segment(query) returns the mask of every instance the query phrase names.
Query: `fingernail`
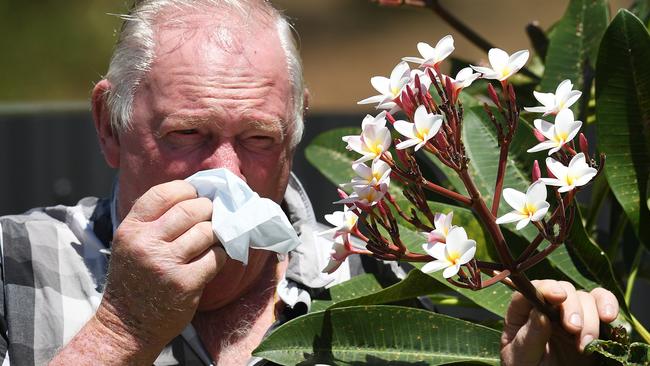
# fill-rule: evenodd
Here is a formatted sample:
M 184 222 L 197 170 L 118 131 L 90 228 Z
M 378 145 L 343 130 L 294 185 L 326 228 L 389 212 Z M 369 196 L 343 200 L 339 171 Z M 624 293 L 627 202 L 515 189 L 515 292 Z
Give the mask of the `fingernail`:
M 608 317 L 613 317 L 614 315 L 614 309 L 612 305 L 611 304 L 607 304 L 604 309 L 604 315 Z
M 590 342 L 594 340 L 594 337 L 590 335 L 585 335 L 582 339 L 581 345 L 581 349 L 584 349 Z
M 582 325 L 582 320 L 579 314 L 577 313 L 573 313 L 570 317 L 569 322 L 573 325 L 577 327 L 581 327 Z

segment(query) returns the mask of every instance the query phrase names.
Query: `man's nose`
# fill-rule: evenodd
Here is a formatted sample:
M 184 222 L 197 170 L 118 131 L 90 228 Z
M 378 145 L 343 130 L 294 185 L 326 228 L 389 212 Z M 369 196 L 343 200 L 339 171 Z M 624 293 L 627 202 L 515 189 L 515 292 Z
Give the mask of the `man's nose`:
M 235 141 L 226 140 L 228 141 L 220 141 L 206 158 L 202 161 L 201 170 L 225 168 L 238 176 L 246 182 L 246 178 L 243 176 L 241 168 L 241 162 L 235 147 Z

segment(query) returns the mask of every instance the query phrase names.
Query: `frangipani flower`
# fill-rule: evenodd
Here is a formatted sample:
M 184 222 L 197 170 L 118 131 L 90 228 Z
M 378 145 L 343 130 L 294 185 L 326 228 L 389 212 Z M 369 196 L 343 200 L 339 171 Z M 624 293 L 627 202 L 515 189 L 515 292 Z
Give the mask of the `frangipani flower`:
M 388 150 L 391 144 L 391 135 L 389 130 L 385 126 L 385 112 L 381 112 L 376 118 L 369 115 L 365 117 L 362 123 L 362 131 L 361 135 L 344 136 L 342 140 L 348 143 L 346 148 L 364 155 L 355 161 L 355 163 L 362 162 L 379 158 L 384 152 Z
M 422 57 L 404 57 L 403 60 L 405 61 L 417 63 L 421 66 L 426 66 L 435 67 L 452 53 L 455 50 L 453 37 L 451 35 L 447 35 L 438 41 L 435 48 L 424 42 L 420 42 L 416 45 Z
M 338 201 L 334 202 L 335 204 L 344 203 L 342 204 L 349 203 L 356 204 L 358 203 L 367 206 L 372 206 L 383 198 L 386 192 L 378 189 L 374 186 L 370 185 L 364 186 L 358 185 L 360 186 L 353 186 L 353 193 L 348 196 L 348 197 Z
M 546 160 L 547 167 L 556 178 L 543 178 L 541 179 L 545 184 L 553 186 L 559 186 L 558 192 L 568 192 L 576 187 L 585 185 L 597 174 L 597 170 L 589 166 L 586 162 L 584 153 L 577 153 L 571 160 L 567 166 L 565 166 L 561 163 L 550 157 Z
M 374 160 L 370 168 L 365 163 L 355 163 L 351 166 L 358 176 L 353 178 L 351 182 L 341 185 L 341 187 L 366 186 L 373 186 L 385 192 L 390 184 L 390 177 L 391 169 L 388 164 L 381 160 Z
M 318 235 L 324 235 L 329 233 L 334 232 L 334 238 L 338 237 L 338 236 L 351 233 L 354 230 L 358 220 L 358 216 L 351 210 L 345 205 L 343 211 L 336 211 L 331 214 L 326 214 L 324 217 L 327 222 L 334 226 L 334 228 L 320 232 Z
M 380 109 L 394 110 L 398 105 L 393 101 L 399 97 L 405 85 L 407 85 L 410 81 L 410 68 L 406 62 L 402 61 L 394 67 L 389 78 L 381 76 L 376 76 L 371 78 L 371 84 L 379 94 L 359 101 L 357 104 L 371 104 L 378 103 L 377 108 Z
M 414 123 L 401 120 L 396 121 L 393 125 L 396 131 L 408 138 L 408 139 L 396 145 L 396 149 L 404 149 L 415 145 L 415 149 L 416 151 L 426 144 L 427 141 L 434 137 L 442 125 L 443 117 L 440 115 L 432 113 L 428 113 L 424 105 L 420 105 L 416 110 L 414 114 Z
M 528 60 L 529 54 L 529 50 L 521 50 L 509 55 L 503 50 L 496 48 L 491 48 L 488 53 L 488 57 L 491 67 L 492 68 L 476 66 L 470 66 L 475 70 L 483 75 L 483 78 L 490 79 L 495 79 L 500 81 L 504 81 L 522 68 Z
M 423 249 L 436 260 L 429 262 L 422 267 L 421 271 L 427 273 L 438 271 L 444 268 L 443 277 L 449 278 L 457 274 L 461 265 L 468 263 L 474 257 L 476 250 L 476 241 L 469 239 L 463 227 L 453 227 L 450 231 L 446 238 L 447 240 L 445 245 L 436 245 L 429 247 L 428 243 L 423 244 Z
M 535 127 L 544 137 L 548 139 L 527 150 L 527 152 L 535 152 L 549 149 L 548 156 L 560 150 L 562 146 L 573 139 L 578 133 L 582 125 L 582 121 L 575 121 L 573 112 L 569 109 L 564 109 L 558 113 L 555 119 L 555 125 L 541 119 L 536 119 L 534 122 Z
M 496 220 L 497 224 L 511 223 L 517 221 L 516 229 L 520 230 L 526 226 L 530 221 L 536 222 L 542 220 L 551 205 L 546 201 L 547 193 L 545 184 L 540 179 L 529 186 L 525 194 L 512 188 L 506 188 L 503 192 L 503 198 L 514 210 L 502 216 Z
M 470 86 L 481 74 L 475 73 L 473 69 L 469 67 L 467 67 L 460 70 L 457 74 L 456 78 L 452 78 L 447 76 L 451 81 L 453 89 L 453 95 L 454 103 L 457 99 L 458 95 L 462 89 Z
M 348 251 L 344 244 L 338 243 L 340 242 L 335 242 L 332 247 L 332 251 L 330 254 L 330 258 L 328 263 L 321 273 L 326 273 L 330 274 L 336 271 L 350 254 L 354 254 L 352 252 Z
M 556 89 L 555 94 L 551 93 L 543 93 L 535 91 L 533 93 L 535 97 L 543 106 L 531 107 L 525 107 L 524 109 L 529 112 L 541 113 L 545 116 L 551 114 L 557 114 L 563 110 L 568 108 L 574 104 L 581 96 L 583 92 L 576 90 L 572 90 L 573 84 L 568 79 L 561 82 Z
M 442 213 L 436 213 L 434 217 L 434 223 L 435 229 L 427 234 L 428 249 L 430 249 L 433 245 L 446 243 L 446 239 L 448 234 L 450 230 L 456 227 L 452 225 L 453 215 L 453 211 L 446 215 Z

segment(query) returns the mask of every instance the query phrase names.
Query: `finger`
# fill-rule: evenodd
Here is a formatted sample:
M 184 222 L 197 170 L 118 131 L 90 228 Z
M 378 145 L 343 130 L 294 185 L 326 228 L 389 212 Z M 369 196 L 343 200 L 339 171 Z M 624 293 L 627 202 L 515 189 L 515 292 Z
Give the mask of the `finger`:
M 188 264 L 187 268 L 193 276 L 198 276 L 198 280 L 204 285 L 211 281 L 223 267 L 227 258 L 227 254 L 221 246 L 213 246 L 201 254 Z
M 571 334 L 577 334 L 583 328 L 583 319 L 582 308 L 575 288 L 571 283 L 564 281 L 559 281 L 559 284 L 563 287 L 567 294 L 566 300 L 560 304 L 560 308 L 562 316 L 562 324 L 564 329 Z
M 578 291 L 577 296 L 582 307 L 583 323 L 579 338 L 579 350 L 582 351 L 587 344 L 599 336 L 599 330 L 600 320 L 595 300 L 593 296 L 583 291 Z
M 528 319 L 524 325 L 519 330 L 513 340 L 502 349 L 501 354 L 503 364 L 510 365 L 519 365 L 523 366 L 530 365 L 538 365 L 545 353 L 547 342 L 549 341 L 552 331 L 551 323 L 547 317 L 535 309 L 531 309 L 527 317 Z
M 549 303 L 553 305 L 559 305 L 563 303 L 567 298 L 567 292 L 565 288 L 559 281 L 553 280 L 542 280 L 540 281 L 534 281 L 534 283 L 539 292 L 543 295 L 545 300 Z
M 531 304 L 521 293 L 516 292 L 513 296 L 505 317 L 506 324 L 517 326 L 522 326 L 528 321 L 529 313 L 532 308 Z M 566 293 L 563 287 L 555 280 L 538 280 L 532 282 L 535 286 L 545 297 L 550 302 L 554 305 L 560 303 L 566 299 Z
M 181 263 L 188 263 L 214 245 L 218 245 L 218 241 L 213 232 L 212 227 L 212 223 L 209 221 L 203 221 L 193 226 L 170 244 L 172 246 L 172 250 Z
M 200 197 L 179 202 L 162 215 L 156 222 L 156 235 L 161 239 L 169 241 L 174 240 L 199 222 L 210 220 L 212 216 L 213 206 L 212 202 L 208 199 L 204 197 Z
M 134 203 L 127 217 L 134 220 L 145 222 L 156 220 L 173 206 L 179 202 L 197 197 L 196 189 L 189 183 L 181 180 L 177 180 L 157 185 L 152 187 L 139 198 Z
M 602 288 L 597 288 L 591 291 L 591 295 L 594 297 L 600 318 L 601 322 L 609 323 L 615 320 L 618 315 L 619 309 L 619 304 L 617 298 L 611 292 L 606 290 Z

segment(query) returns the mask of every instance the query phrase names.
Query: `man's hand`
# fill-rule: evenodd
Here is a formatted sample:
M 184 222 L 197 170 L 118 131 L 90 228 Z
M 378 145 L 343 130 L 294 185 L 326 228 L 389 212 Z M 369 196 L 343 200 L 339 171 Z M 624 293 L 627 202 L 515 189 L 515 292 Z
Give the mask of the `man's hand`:
M 153 187 L 137 200 L 115 233 L 113 243 L 107 283 L 102 302 L 95 316 L 96 320 L 127 347 L 134 347 L 133 352 L 143 349 L 149 350 L 154 358 L 166 344 L 179 334 L 191 320 L 195 312 L 204 287 L 219 271 L 225 262 L 226 256 L 213 234 L 211 225 L 212 203 L 208 198 L 198 198 L 193 186 L 184 181 L 174 181 Z
M 535 365 L 590 365 L 590 359 L 582 354 L 585 345 L 599 336 L 599 322 L 611 323 L 618 315 L 618 301 L 612 293 L 601 288 L 594 289 L 589 293 L 577 290 L 569 282 L 550 280 L 532 281 L 549 303 L 558 306 L 561 312 L 561 325 L 552 324 L 549 319 L 538 311 L 518 292 L 514 294 L 506 315 L 504 329 L 501 340 L 502 347 L 501 352 L 502 364 L 522 366 Z

